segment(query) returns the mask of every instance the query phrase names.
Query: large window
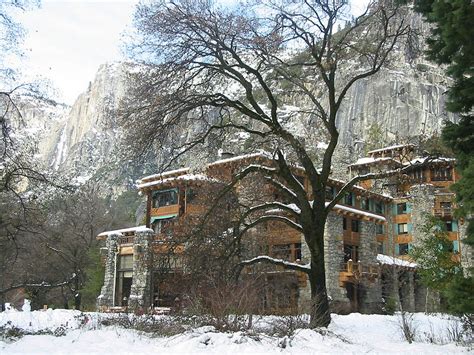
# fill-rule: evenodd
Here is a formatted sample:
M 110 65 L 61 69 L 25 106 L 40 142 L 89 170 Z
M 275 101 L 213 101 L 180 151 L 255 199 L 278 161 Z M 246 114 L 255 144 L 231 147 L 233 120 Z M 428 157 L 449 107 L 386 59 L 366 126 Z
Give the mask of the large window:
M 175 218 L 168 218 L 164 219 L 158 219 L 154 221 L 153 221 L 151 226 L 155 233 L 158 234 L 165 234 L 169 236 L 171 235 L 171 228 L 170 228 L 172 223 Z
M 157 191 L 153 193 L 152 202 L 152 206 L 153 208 L 157 208 L 170 205 L 174 205 L 178 203 L 178 196 L 177 189 L 171 189 L 173 190 Z
M 440 168 L 435 168 L 431 169 L 431 180 L 434 181 L 451 181 L 452 179 L 452 168 L 448 167 L 438 167 Z

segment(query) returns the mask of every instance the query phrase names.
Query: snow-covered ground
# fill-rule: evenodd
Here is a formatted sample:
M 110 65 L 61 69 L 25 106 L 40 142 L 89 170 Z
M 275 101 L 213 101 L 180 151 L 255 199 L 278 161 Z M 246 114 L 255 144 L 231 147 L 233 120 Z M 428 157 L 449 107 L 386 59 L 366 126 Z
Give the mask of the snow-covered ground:
M 251 332 L 233 332 L 229 333 L 217 332 L 212 326 L 196 327 L 169 337 L 148 334 L 114 325 L 104 325 L 103 321 L 112 315 L 65 310 L 49 310 L 45 311 L 22 312 L 14 311 L 0 313 L 0 347 L 0 354 L 156 354 L 194 354 L 198 353 L 213 354 L 262 354 L 273 353 L 296 354 L 333 353 L 378 353 L 447 354 L 472 352 L 472 346 L 456 345 L 449 335 L 450 331 L 460 326 L 459 321 L 443 315 L 427 315 L 419 313 L 412 315 L 416 341 L 410 345 L 402 338 L 399 323 L 400 316 L 367 315 L 353 314 L 343 316 L 333 314 L 333 320 L 327 331 L 319 332 L 307 329 L 297 329 L 292 336 L 273 335 L 268 331 L 276 322 L 285 323 L 285 318 L 271 317 L 258 318 L 255 323 L 255 330 Z M 18 339 L 5 338 L 6 330 L 15 327 L 30 333 L 44 332 L 40 335 L 26 335 Z M 167 316 L 157 316 L 169 320 L 173 319 Z

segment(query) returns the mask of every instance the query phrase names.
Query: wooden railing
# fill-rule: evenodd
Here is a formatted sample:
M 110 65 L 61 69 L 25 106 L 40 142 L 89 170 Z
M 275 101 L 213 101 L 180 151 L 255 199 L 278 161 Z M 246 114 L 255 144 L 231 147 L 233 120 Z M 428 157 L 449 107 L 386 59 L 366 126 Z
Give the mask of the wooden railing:
M 120 236 L 118 239 L 118 244 L 133 244 L 134 238 L 133 234 L 132 236 Z
M 434 208 L 433 212 L 435 217 L 452 217 L 453 213 L 452 208 Z

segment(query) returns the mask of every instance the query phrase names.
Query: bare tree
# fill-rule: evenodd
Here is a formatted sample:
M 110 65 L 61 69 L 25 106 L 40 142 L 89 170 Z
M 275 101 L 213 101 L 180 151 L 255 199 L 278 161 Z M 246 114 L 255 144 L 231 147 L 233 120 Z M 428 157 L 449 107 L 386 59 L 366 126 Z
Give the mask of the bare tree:
M 143 151 L 157 142 L 174 161 L 207 140 L 214 132 L 243 132 L 253 137 L 258 145 L 273 151 L 274 166 L 250 165 L 235 174 L 232 185 L 258 173 L 297 208 L 275 201 L 247 207 L 245 230 L 269 220 L 284 222 L 302 233 L 311 253 L 310 267 L 280 262 L 282 266 L 306 272 L 309 276 L 312 298 L 311 327 L 326 326 L 330 323 L 329 303 L 326 290 L 324 257 L 324 230 L 328 213 L 351 186 L 362 179 L 375 177 L 370 175 L 352 178 L 330 202 L 326 203 L 325 190 L 330 174 L 333 155 L 337 146 L 339 134 L 336 124 L 337 114 L 350 89 L 356 82 L 379 72 L 400 38 L 408 34 L 409 28 L 400 14 L 402 9 L 388 1 L 371 3 L 364 14 L 351 21 L 346 1 L 311 0 L 285 1 L 259 1 L 254 4 L 225 9 L 214 6 L 208 1 L 182 0 L 138 5 L 135 19 L 140 38 L 130 47 L 136 57 L 148 65 L 134 75 L 135 95 L 125 104 L 128 109 L 124 117 L 124 125 L 133 135 L 132 143 Z M 311 185 L 307 191 L 294 174 L 293 165 L 301 166 Z M 312 138 L 303 139 L 294 128 L 297 120 L 312 129 Z M 261 212 L 276 207 L 284 210 L 290 218 L 272 214 L 258 217 Z M 314 157 L 314 148 L 319 140 L 326 144 L 319 160 Z M 266 256 L 251 261 L 274 262 Z

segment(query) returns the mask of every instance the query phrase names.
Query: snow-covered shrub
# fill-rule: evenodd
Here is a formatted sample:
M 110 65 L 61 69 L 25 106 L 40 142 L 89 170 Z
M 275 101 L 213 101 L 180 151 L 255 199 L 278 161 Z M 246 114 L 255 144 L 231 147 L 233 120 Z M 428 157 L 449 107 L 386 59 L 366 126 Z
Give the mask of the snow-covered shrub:
M 297 329 L 301 329 L 308 328 L 309 324 L 309 317 L 306 315 L 287 315 L 274 318 L 270 323 L 270 327 L 267 331 L 269 335 L 281 337 L 292 337 Z
M 416 333 L 416 325 L 414 319 L 414 315 L 410 313 L 406 312 L 402 310 L 398 314 L 398 323 L 403 336 L 406 341 L 411 344 L 415 339 Z

